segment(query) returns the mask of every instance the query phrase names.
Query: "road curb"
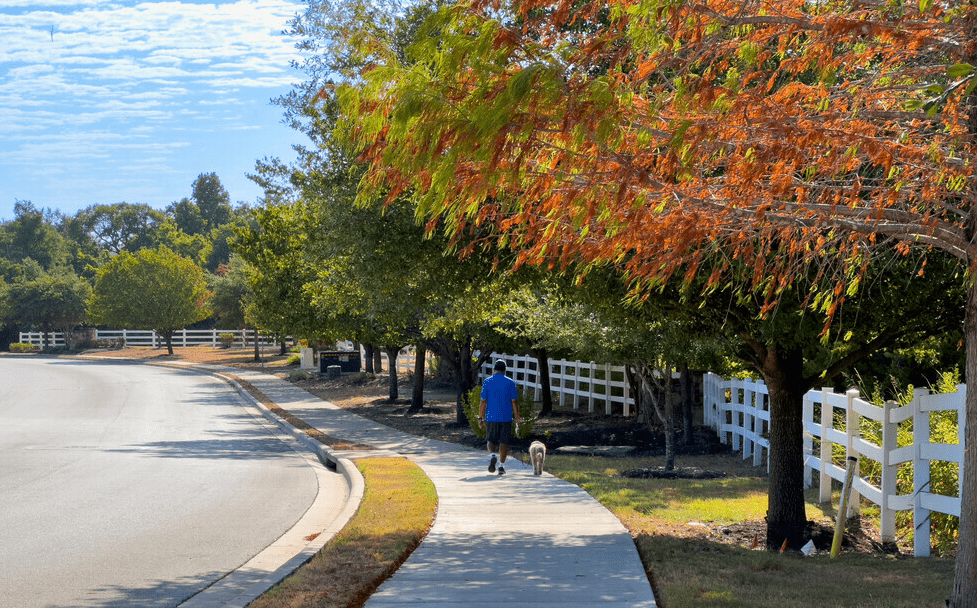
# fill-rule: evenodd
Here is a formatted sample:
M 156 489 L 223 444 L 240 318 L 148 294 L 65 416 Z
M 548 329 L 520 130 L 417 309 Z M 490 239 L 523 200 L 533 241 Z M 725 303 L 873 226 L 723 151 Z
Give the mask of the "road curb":
M 346 483 L 347 495 L 343 508 L 325 529 L 317 530 L 314 537 L 300 551 L 276 568 L 254 579 L 256 568 L 248 565 L 260 561 L 264 554 L 275 550 L 275 542 L 244 564 L 180 604 L 180 608 L 244 608 L 306 563 L 345 527 L 359 508 L 365 492 L 365 482 L 359 470 L 351 459 L 335 454 L 326 446 L 295 427 L 269 409 L 234 378 L 236 369 L 205 364 L 141 361 L 123 358 L 67 356 L 71 358 L 89 361 L 108 360 L 152 365 L 193 371 L 210 375 L 225 382 L 265 418 L 314 454 L 319 464 L 342 475 Z M 280 536 L 279 541 L 300 527 L 315 507 L 322 491 L 321 477 L 327 473 L 314 466 L 319 488 L 316 499 L 300 520 Z M 234 580 L 235 574 L 248 569 L 247 575 L 253 582 L 243 589 Z
M 214 376 L 226 382 L 267 419 L 315 454 L 321 465 L 344 476 L 347 488 L 347 497 L 343 509 L 327 528 L 323 530 L 297 554 L 276 569 L 262 577 L 232 600 L 228 602 L 192 604 L 192 598 L 179 606 L 187 608 L 243 608 L 280 582 L 307 562 L 347 525 L 360 506 L 365 492 L 364 480 L 355 464 L 349 459 L 336 456 L 325 446 L 274 413 L 231 376 L 231 372 L 213 366 L 189 364 L 156 363 L 158 365 L 197 370 Z M 301 520 L 293 528 L 301 524 Z

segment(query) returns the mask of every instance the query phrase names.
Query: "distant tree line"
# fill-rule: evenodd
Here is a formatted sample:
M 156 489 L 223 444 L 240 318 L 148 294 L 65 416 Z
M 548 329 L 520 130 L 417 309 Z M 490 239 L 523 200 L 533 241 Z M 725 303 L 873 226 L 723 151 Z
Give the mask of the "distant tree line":
M 203 173 L 191 185 L 192 194 L 161 211 L 143 204 L 122 203 L 93 205 L 69 216 L 55 210 L 40 210 L 29 201 L 17 201 L 14 210 L 15 218 L 0 223 L 0 349 L 6 350 L 22 330 L 63 331 L 70 348 L 73 329 L 83 324 L 98 324 L 157 330 L 166 338 L 174 330 L 188 327 L 245 328 L 246 283 L 231 250 L 234 232 L 252 220 L 252 210 L 246 205 L 231 206 L 228 194 L 215 173 Z

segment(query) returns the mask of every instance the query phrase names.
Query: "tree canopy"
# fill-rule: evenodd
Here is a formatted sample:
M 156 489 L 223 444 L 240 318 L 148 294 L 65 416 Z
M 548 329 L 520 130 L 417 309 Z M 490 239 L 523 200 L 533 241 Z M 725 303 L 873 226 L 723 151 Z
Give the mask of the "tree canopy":
M 404 62 L 384 40 L 359 30 L 349 37 L 373 60 L 341 92 L 349 120 L 340 127 L 354 136 L 368 165 L 363 197 L 410 195 L 430 225 L 443 224 L 454 235 L 492 227 L 497 243 L 515 248 L 521 261 L 579 268 L 611 263 L 625 275 L 636 299 L 675 276 L 689 284 L 700 277 L 706 291 L 725 285 L 744 263 L 749 270 L 742 288 L 762 295 L 764 313 L 770 313 L 800 277 L 806 282 L 798 301 L 834 316 L 845 299 L 854 296 L 873 261 L 892 252 L 943 250 L 970 272 L 977 263 L 977 210 L 973 204 L 974 136 L 977 132 L 977 43 L 972 34 L 977 12 L 970 5 L 929 2 L 814 4 L 801 0 L 670 2 L 617 0 L 606 2 L 476 0 L 440 11 L 430 24 L 443 34 L 436 42 L 422 37 L 412 53 L 425 62 Z M 969 450 L 964 475 L 960 543 L 951 606 L 977 606 L 977 451 Z M 977 290 L 970 281 L 966 307 L 967 377 L 977 378 Z M 968 392 L 968 444 L 977 444 L 977 391 Z
M 165 247 L 154 249 L 143 249 L 135 253 L 122 252 L 97 271 L 93 293 L 89 303 L 89 314 L 96 323 L 118 327 L 155 330 L 164 338 L 169 354 L 173 353 L 172 336 L 175 331 L 207 318 L 210 314 L 207 304 L 209 297 L 203 272 L 193 261 L 178 255 Z

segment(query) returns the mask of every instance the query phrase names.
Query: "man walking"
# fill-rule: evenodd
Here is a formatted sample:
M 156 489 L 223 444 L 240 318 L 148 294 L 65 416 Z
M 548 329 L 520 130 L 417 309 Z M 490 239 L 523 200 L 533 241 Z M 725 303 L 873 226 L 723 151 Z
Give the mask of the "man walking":
M 498 462 L 498 475 L 505 475 L 504 465 L 508 454 L 508 445 L 511 439 L 511 428 L 513 420 L 518 424 L 520 420 L 517 403 L 517 391 L 515 383 L 505 375 L 506 365 L 504 361 L 498 359 L 493 366 L 494 374 L 483 382 L 479 412 L 479 426 L 486 428 L 487 448 L 491 455 L 488 467 L 489 472 L 495 472 Z M 498 458 L 495 451 L 498 450 Z

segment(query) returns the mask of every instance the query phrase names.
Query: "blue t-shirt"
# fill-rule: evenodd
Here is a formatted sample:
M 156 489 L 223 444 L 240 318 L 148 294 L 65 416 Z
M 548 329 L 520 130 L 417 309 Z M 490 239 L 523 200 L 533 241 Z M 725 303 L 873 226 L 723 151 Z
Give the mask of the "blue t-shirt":
M 512 421 L 512 400 L 517 399 L 517 390 L 515 382 L 499 371 L 484 380 L 481 391 L 481 398 L 487 401 L 485 419 L 489 422 L 507 422 Z

